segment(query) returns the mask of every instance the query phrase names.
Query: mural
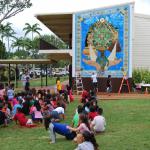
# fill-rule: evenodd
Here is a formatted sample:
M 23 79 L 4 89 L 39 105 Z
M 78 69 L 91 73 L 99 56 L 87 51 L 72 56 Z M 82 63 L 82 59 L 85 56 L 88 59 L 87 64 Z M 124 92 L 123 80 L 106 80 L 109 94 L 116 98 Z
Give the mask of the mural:
M 108 75 L 112 75 L 112 77 L 122 77 L 122 70 L 125 70 L 129 77 L 132 71 L 130 66 L 132 66 L 130 58 L 131 46 L 131 22 L 130 22 L 132 15 L 131 11 L 132 7 L 129 5 L 124 5 L 126 6 L 121 6 L 104 9 L 94 10 L 86 12 L 76 13 L 74 16 L 74 21 L 75 25 L 74 29 L 75 31 L 74 36 L 75 44 L 74 55 L 75 53 L 74 64 L 74 72 L 80 72 L 81 76 L 86 77 L 91 76 L 92 72 L 97 72 L 99 76 L 103 77 L 107 77 Z

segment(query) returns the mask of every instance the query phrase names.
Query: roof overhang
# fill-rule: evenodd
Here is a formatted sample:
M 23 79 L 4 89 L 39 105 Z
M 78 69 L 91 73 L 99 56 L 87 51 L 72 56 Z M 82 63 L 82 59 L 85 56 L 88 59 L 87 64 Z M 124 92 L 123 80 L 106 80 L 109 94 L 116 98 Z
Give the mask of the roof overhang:
M 70 49 L 66 49 L 60 50 L 62 49 L 57 50 L 53 50 L 49 49 L 51 50 L 39 50 L 39 53 L 42 54 L 48 54 L 48 58 L 51 60 L 57 61 L 62 60 L 67 60 L 72 61 L 72 50 Z
M 68 44 L 69 44 L 71 39 L 72 33 L 72 14 L 74 13 L 68 13 L 66 14 L 50 14 L 40 15 L 36 15 L 37 19 L 39 20 L 47 27 L 55 34 L 63 41 Z
M 27 59 L 16 60 L 12 60 L 8 59 L 7 61 L 7 59 L 3 60 L 1 58 L 0 63 L 1 64 L 49 64 L 53 63 L 53 61 L 49 59 L 29 59 L 25 60 Z

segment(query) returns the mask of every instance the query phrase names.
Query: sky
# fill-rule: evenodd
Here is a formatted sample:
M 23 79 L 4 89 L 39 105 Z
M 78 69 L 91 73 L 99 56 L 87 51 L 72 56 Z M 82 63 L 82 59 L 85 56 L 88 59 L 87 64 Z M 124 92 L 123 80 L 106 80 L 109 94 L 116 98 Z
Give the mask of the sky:
M 28 23 L 33 24 L 38 23 L 42 29 L 42 30 L 41 34 L 50 33 L 51 33 L 41 22 L 37 20 L 35 16 L 38 14 L 46 14 L 57 13 L 74 12 L 78 11 L 91 9 L 104 7 L 107 6 L 111 6 L 119 4 L 123 4 L 129 2 L 135 2 L 135 13 L 145 14 L 149 14 L 150 16 L 150 0 L 107 0 L 31 0 L 31 1 L 33 5 L 31 8 L 27 9 L 13 17 L 7 20 L 8 21 L 12 23 L 16 33 L 17 33 L 18 37 L 23 36 L 24 34 L 22 31 L 25 25 L 25 23 Z

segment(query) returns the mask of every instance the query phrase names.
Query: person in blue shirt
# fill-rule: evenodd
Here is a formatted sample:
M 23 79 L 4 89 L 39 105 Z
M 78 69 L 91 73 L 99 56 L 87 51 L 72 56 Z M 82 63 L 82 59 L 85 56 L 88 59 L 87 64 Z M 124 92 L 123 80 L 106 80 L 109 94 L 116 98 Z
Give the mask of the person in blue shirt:
M 22 108 L 22 100 L 19 100 L 19 104 L 14 105 L 12 113 L 14 117 L 17 112 L 17 108 Z
M 55 143 L 56 141 L 56 133 L 66 137 L 66 139 L 71 140 L 72 140 L 76 137 L 76 133 L 71 131 L 68 129 L 68 125 L 66 124 L 59 123 L 53 122 L 51 122 L 51 118 L 47 117 L 49 118 L 45 118 L 44 121 L 45 129 L 48 130 L 49 128 L 51 142 L 49 143 Z

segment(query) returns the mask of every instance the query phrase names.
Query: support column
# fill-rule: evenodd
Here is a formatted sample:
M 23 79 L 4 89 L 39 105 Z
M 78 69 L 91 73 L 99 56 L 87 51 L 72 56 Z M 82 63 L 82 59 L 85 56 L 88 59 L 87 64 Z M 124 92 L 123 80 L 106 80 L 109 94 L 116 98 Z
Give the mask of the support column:
M 42 71 L 42 63 L 41 66 L 41 74 L 40 72 L 41 78 L 41 89 L 43 85 L 43 84 Z
M 48 84 L 47 79 L 47 63 L 46 66 L 46 86 L 48 85 L 47 82 Z
M 10 70 L 10 65 L 9 63 L 8 70 L 9 70 L 8 75 L 8 83 L 10 86 L 10 79 L 11 73 L 10 75 L 11 68 Z
M 18 73 L 17 75 L 18 71 L 17 70 L 18 68 L 16 63 L 15 75 L 15 84 L 17 89 L 18 87 L 18 78 L 17 80 L 18 77 Z

